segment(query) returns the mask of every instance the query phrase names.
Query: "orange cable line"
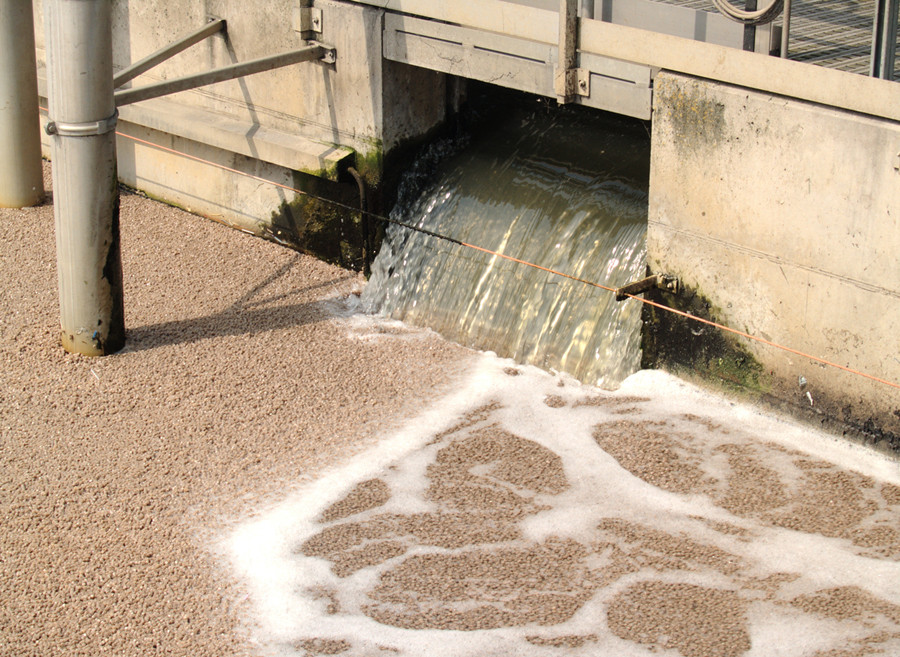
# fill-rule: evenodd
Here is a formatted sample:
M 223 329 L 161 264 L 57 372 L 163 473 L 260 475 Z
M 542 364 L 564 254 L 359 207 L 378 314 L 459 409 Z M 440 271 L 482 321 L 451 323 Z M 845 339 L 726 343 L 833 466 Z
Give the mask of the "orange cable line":
M 724 325 L 635 295 L 627 294 L 626 296 L 652 306 L 737 335 L 808 359 L 829 366 L 899 389 L 899 384 L 827 360 Z M 572 280 L 611 292 L 616 292 L 616 289 L 488 249 L 434 233 L 366 211 L 366 214 L 380 220 L 385 221 L 456 243 L 465 247 Z M 303 195 L 313 196 L 306 192 L 188 154 L 122 133 L 116 134 L 150 146 L 231 172 L 260 181 Z M 358 213 L 360 209 L 327 199 L 315 198 Z
M 707 319 L 640 297 L 625 293 L 627 297 L 649 305 L 684 317 L 740 336 L 808 359 L 846 371 L 889 386 L 900 389 L 898 384 L 806 353 Z M 616 289 L 522 260 L 478 246 L 460 242 L 464 246 L 493 255 L 540 270 L 544 271 L 611 292 L 617 292 Z
M 494 256 L 610 292 L 617 292 L 616 288 L 610 287 L 485 248 L 410 225 L 332 200 L 314 196 L 307 192 L 192 155 L 117 131 L 117 135 L 149 146 L 233 173 L 269 184 L 299 194 L 313 197 L 336 206 L 355 212 L 361 212 L 379 220 L 391 223 Z M 813 361 L 845 371 L 900 390 L 900 384 L 845 366 L 830 361 L 707 319 L 634 295 L 626 294 L 627 297 L 649 305 L 742 337 Z

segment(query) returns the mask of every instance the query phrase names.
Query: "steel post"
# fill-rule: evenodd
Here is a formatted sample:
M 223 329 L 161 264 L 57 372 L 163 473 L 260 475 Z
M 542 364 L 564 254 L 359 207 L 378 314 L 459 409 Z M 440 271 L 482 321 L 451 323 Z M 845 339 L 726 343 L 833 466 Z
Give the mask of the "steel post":
M 581 18 L 588 19 L 594 19 L 595 15 L 595 0 L 580 0 L 580 6 L 578 14 Z
M 873 35 L 870 73 L 872 77 L 891 80 L 894 75 L 898 26 L 898 7 L 900 0 L 875 0 L 875 18 L 873 26 Z
M 4 145 L 0 153 L 0 207 L 24 207 L 38 204 L 44 196 L 38 106 L 38 97 L 32 3 L 26 0 L 0 0 L 0 144 Z
M 790 28 L 792 5 L 792 0 L 784 0 L 783 13 L 783 20 L 780 51 L 780 57 L 785 59 L 789 58 L 789 50 Z
M 572 102 L 577 92 L 578 75 L 576 68 L 577 54 L 577 30 L 578 20 L 577 11 L 578 5 L 576 0 L 560 0 L 559 7 L 558 59 L 555 77 L 555 87 L 558 103 L 563 104 Z
M 744 28 L 743 43 L 743 50 L 753 52 L 755 51 L 756 33 L 756 24 L 745 24 Z M 745 0 L 744 11 L 757 11 L 757 0 Z
M 119 199 L 117 183 L 111 32 L 111 3 L 107 0 L 45 0 L 45 27 L 47 46 L 50 122 L 46 129 L 52 136 L 53 179 L 62 346 L 68 351 L 91 356 L 105 355 L 119 350 L 125 343 L 122 279 L 119 237 Z

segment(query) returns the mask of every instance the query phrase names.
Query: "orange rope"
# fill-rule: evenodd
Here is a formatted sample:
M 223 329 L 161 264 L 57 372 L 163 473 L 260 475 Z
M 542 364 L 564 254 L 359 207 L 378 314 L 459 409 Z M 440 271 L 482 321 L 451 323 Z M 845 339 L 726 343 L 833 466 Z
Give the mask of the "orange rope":
M 899 384 L 838 364 L 774 342 L 703 318 L 692 315 L 684 311 L 678 310 L 653 301 L 641 298 L 628 294 L 629 298 L 637 298 L 644 303 L 682 316 L 687 318 L 740 336 L 811 360 L 829 366 L 899 389 Z
M 900 390 L 900 384 L 845 366 L 824 359 L 727 326 L 635 295 L 626 294 L 627 297 L 662 310 L 676 314 L 686 318 L 801 357 L 895 388 Z M 458 244 L 462 246 L 584 284 L 611 292 L 617 292 L 616 288 L 610 287 L 488 249 L 429 231 L 369 212 L 364 213 L 379 220 L 398 225 Z M 307 192 L 195 156 L 117 131 L 117 135 L 151 147 L 265 183 L 302 195 L 313 196 Z M 336 201 L 314 197 L 318 199 L 354 212 L 360 212 L 360 209 Z
M 466 247 L 505 259 L 520 264 L 572 280 L 581 283 L 608 291 L 613 292 L 617 292 L 616 288 L 613 288 L 552 269 L 494 251 L 486 248 L 460 241 L 459 244 Z M 644 301 L 644 299 L 630 295 L 626 295 L 640 301 Z
M 900 389 L 900 384 L 895 383 L 803 352 L 727 326 L 647 299 L 626 293 L 627 298 L 634 299 L 646 304 L 725 331 L 793 354 L 807 358 L 813 361 L 840 369 L 895 388 Z M 493 255 L 540 270 L 544 271 L 611 292 L 617 292 L 616 289 L 522 260 L 478 246 L 460 242 L 464 246 Z

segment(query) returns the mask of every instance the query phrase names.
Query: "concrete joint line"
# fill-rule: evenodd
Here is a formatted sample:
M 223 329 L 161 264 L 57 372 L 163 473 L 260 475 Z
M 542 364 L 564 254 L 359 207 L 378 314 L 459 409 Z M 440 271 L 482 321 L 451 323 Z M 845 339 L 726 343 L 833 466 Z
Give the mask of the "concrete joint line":
M 843 282 L 868 292 L 900 299 L 900 290 L 895 290 L 816 267 L 790 261 L 774 254 L 730 242 L 695 231 L 675 227 L 658 221 L 651 220 L 647 223 L 658 229 L 670 232 L 692 240 L 697 240 L 716 245 L 720 248 L 727 250 L 732 250 L 753 257 L 766 260 L 778 265 L 792 267 Z
M 81 137 L 102 135 L 112 131 L 116 128 L 118 117 L 118 109 L 111 116 L 99 121 L 74 123 L 72 122 L 61 122 L 50 120 L 45 127 L 45 132 L 49 135 L 57 135 L 63 137 Z

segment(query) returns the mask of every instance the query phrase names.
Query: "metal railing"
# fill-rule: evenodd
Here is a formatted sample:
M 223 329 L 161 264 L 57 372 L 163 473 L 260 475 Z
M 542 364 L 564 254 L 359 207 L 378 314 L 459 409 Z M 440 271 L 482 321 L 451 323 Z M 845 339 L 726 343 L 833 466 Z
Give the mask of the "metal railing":
M 898 7 L 900 0 L 875 0 L 869 71 L 869 76 L 893 81 L 895 68 L 898 30 Z M 756 10 L 756 0 L 747 0 L 747 6 L 743 9 L 738 8 L 728 0 L 712 0 L 713 5 L 723 16 L 750 27 L 774 21 L 779 15 L 783 16 L 780 54 L 781 58 L 788 58 L 792 7 L 791 0 L 771 0 L 762 8 Z

